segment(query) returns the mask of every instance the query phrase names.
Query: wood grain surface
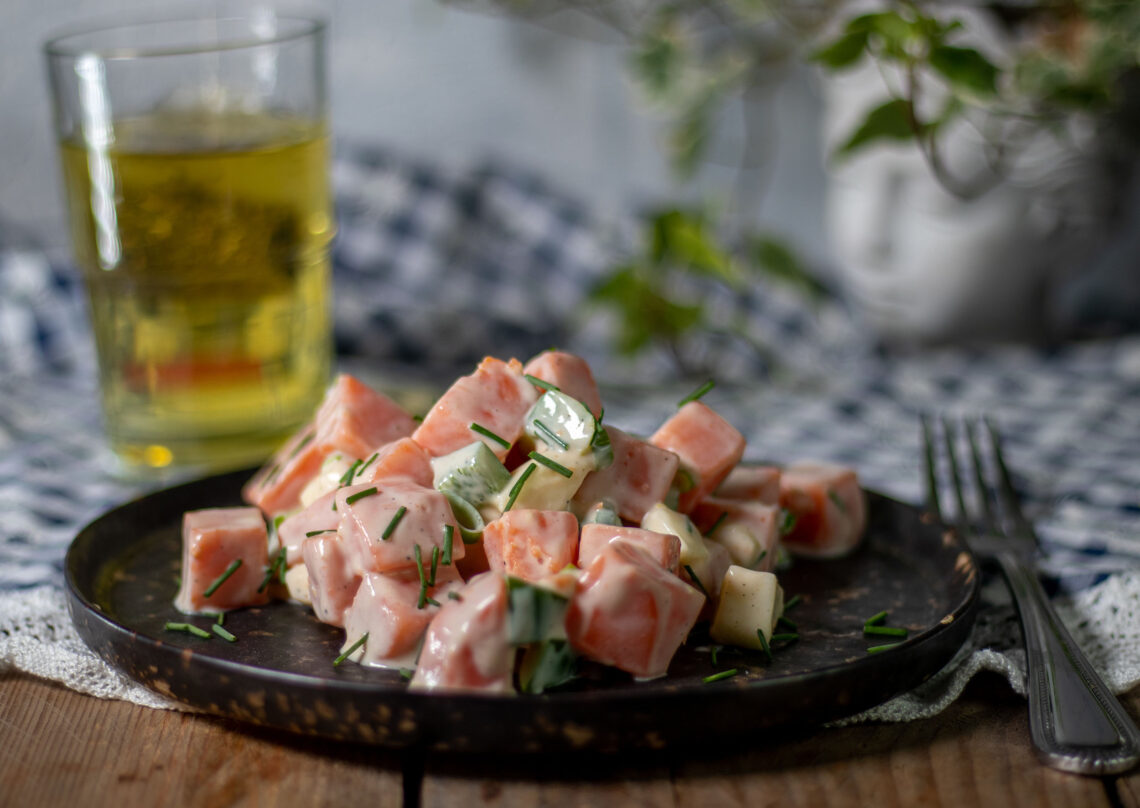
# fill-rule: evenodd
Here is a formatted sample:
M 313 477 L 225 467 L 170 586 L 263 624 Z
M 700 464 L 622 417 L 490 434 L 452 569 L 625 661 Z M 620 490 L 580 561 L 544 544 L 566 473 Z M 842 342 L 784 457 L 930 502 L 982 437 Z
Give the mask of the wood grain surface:
M 1106 780 L 1061 774 L 1038 765 L 1028 744 L 1024 703 L 995 675 L 978 676 L 960 700 L 939 717 L 910 723 L 780 732 L 728 756 L 672 753 L 546 758 L 396 754 L 373 748 L 292 736 L 193 714 L 151 710 L 124 703 L 90 698 L 33 678 L 0 674 L 0 806 L 210 806 L 347 805 L 467 808 L 474 806 L 749 806 L 832 806 L 1096 806 L 1140 808 L 1140 772 Z M 1125 700 L 1133 715 L 1140 715 L 1140 689 Z

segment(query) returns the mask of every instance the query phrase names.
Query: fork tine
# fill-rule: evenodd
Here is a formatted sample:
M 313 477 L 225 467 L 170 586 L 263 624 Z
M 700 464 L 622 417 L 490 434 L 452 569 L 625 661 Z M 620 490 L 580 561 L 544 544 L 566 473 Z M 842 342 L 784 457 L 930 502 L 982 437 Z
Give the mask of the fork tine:
M 940 506 L 935 465 L 935 455 L 934 440 L 929 420 L 925 413 L 921 413 L 920 418 L 923 448 L 926 490 L 926 507 L 936 518 L 940 522 L 944 521 Z
M 1009 515 L 1019 533 L 1030 538 L 1036 543 L 1037 537 L 1031 523 L 1026 519 L 1021 508 L 1016 490 L 1013 484 L 1011 475 L 1005 462 L 1000 439 L 997 431 L 990 419 L 986 417 L 983 422 L 989 435 L 991 447 L 998 472 L 999 482 L 998 490 L 1002 506 Z
M 957 518 L 957 523 L 964 532 L 968 527 L 968 513 L 965 502 L 960 472 L 955 452 L 956 430 L 944 416 L 941 420 L 945 448 L 948 460 L 951 480 L 956 503 L 958 509 Z
M 964 424 L 971 457 L 974 480 L 982 508 L 987 529 L 998 534 L 1002 532 L 999 518 L 990 494 L 991 486 L 986 485 L 981 455 L 975 433 L 977 425 L 977 419 L 967 419 Z

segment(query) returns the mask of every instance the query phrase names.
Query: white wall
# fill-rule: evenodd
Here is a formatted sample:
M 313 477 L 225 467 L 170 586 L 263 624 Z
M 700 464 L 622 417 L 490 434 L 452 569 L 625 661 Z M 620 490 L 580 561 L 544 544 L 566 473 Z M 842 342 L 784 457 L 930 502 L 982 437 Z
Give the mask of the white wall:
M 604 216 L 624 206 L 676 193 L 659 147 L 660 130 L 653 118 L 639 109 L 622 68 L 623 53 L 618 43 L 560 33 L 523 22 L 470 12 L 428 0 L 333 0 L 324 4 L 332 29 L 331 81 L 334 131 L 338 137 L 394 147 L 418 158 L 460 165 L 491 156 L 529 168 L 595 206 Z M 138 0 L 0 0 L 0 219 L 27 229 L 52 250 L 67 249 L 40 42 L 59 26 L 119 11 L 171 4 Z M 771 163 L 756 176 L 770 175 L 758 216 L 762 224 L 791 237 L 805 256 L 823 263 L 821 198 L 823 177 L 818 155 L 818 105 L 807 75 L 795 73 L 774 82 L 771 105 L 765 107 L 772 142 Z M 704 173 L 705 187 L 715 193 L 733 178 L 738 133 L 731 127 Z

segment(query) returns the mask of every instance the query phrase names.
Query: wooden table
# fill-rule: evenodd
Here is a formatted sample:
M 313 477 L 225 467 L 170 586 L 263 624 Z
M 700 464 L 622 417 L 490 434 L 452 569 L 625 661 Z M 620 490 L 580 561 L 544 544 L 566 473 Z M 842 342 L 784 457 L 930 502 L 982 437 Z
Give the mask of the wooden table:
M 635 757 L 513 758 L 454 757 L 394 752 L 294 736 L 200 715 L 154 710 L 88 697 L 19 674 L 0 675 L 0 806 L 95 806 L 168 805 L 209 807 L 291 805 L 384 808 L 391 806 L 677 806 L 815 807 L 872 806 L 1093 806 L 1140 808 L 1140 771 L 1103 779 L 1066 775 L 1038 765 L 1029 746 L 1024 703 L 996 675 L 984 674 L 975 679 L 961 699 L 937 718 L 909 723 L 826 729 L 802 728 L 756 739 L 752 746 L 720 757 L 665 752 Z M 1133 716 L 1140 716 L 1140 687 L 1124 699 Z

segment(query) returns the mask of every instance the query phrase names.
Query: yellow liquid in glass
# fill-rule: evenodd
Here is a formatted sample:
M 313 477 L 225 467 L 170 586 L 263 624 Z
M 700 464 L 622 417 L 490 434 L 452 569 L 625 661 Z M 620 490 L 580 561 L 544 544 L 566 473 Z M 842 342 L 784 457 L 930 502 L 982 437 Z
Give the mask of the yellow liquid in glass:
M 98 355 L 104 413 L 111 447 L 128 466 L 226 468 L 260 460 L 311 415 L 329 380 L 331 357 L 329 245 L 335 229 L 328 182 L 328 140 L 324 125 L 292 119 L 239 113 L 216 114 L 195 111 L 159 114 L 115 122 L 113 143 L 64 142 L 61 147 L 74 246 L 88 293 Z

